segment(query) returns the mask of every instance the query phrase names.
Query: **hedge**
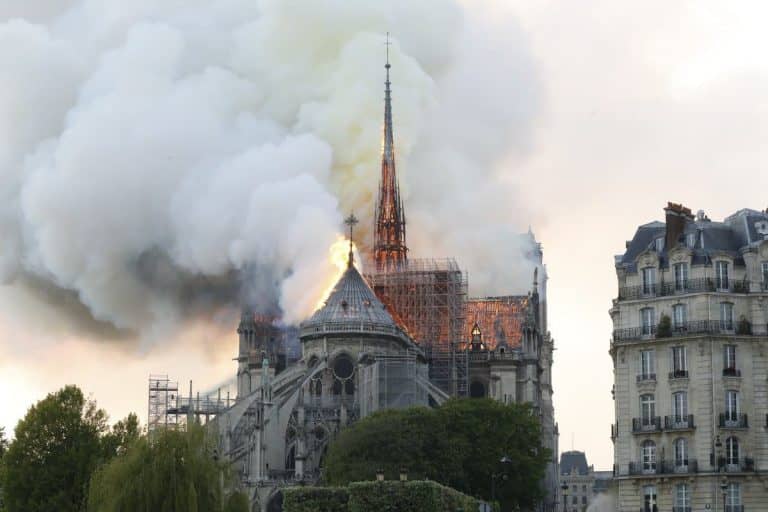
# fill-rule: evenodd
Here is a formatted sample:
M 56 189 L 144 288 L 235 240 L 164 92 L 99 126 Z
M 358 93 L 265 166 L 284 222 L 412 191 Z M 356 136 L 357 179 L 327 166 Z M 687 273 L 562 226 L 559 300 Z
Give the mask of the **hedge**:
M 284 495 L 283 508 L 284 512 L 348 512 L 348 506 L 349 494 L 347 488 L 331 487 L 292 487 L 283 489 L 283 497 Z
M 432 481 L 408 481 L 404 482 L 394 481 L 374 482 L 368 481 L 349 484 L 349 512 L 383 512 L 387 511 L 408 512 L 453 512 L 460 508 L 467 512 L 478 510 L 478 500 Z
M 284 495 L 283 512 L 448 512 L 454 512 L 460 509 L 466 512 L 478 511 L 478 500 L 432 481 L 386 481 L 382 482 L 372 481 L 350 483 L 347 488 L 329 487 L 292 487 L 283 490 Z

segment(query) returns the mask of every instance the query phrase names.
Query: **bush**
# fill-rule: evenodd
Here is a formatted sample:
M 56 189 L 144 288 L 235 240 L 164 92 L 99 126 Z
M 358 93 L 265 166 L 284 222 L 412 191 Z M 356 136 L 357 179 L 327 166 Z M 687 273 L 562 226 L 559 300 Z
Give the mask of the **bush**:
M 671 319 L 667 314 L 663 314 L 658 325 L 656 337 L 659 338 L 664 338 L 672 336 L 672 326 Z
M 349 484 L 349 512 L 381 512 L 393 510 L 400 512 L 435 512 L 454 511 L 460 508 L 466 511 L 474 511 L 478 509 L 478 500 L 432 481 L 385 481 L 383 482 L 358 482 Z
M 349 491 L 345 488 L 333 487 L 292 487 L 283 490 L 284 501 L 283 502 L 283 510 L 286 512 L 348 512 Z

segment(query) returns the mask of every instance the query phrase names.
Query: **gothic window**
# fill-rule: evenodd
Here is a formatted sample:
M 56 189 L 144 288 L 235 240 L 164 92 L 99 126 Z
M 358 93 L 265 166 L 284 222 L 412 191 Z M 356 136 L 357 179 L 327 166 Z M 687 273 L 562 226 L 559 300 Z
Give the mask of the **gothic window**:
M 289 450 L 287 455 L 285 464 L 286 470 L 291 471 L 295 470 L 296 453 L 295 446 L 292 446 Z
M 354 394 L 354 385 L 353 381 L 354 369 L 354 365 L 350 357 L 344 353 L 336 357 L 332 365 L 334 380 L 332 387 L 332 391 L 334 395 L 341 395 L 343 390 L 348 397 Z

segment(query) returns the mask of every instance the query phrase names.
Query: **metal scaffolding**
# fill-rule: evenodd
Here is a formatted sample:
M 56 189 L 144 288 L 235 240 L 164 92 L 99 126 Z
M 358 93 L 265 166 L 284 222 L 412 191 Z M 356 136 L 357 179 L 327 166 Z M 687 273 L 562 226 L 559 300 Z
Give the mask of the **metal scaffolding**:
M 192 388 L 192 381 L 190 381 L 188 396 L 180 396 L 178 382 L 170 380 L 167 375 L 150 375 L 149 380 L 148 411 L 148 420 L 147 424 L 148 432 L 151 433 L 159 429 L 173 429 L 184 430 L 189 421 L 205 424 L 219 414 L 225 411 L 235 403 L 235 399 L 229 397 L 229 392 L 222 398 L 220 389 L 215 396 L 207 395 L 201 396 L 199 392 L 193 395 Z
M 393 271 L 375 273 L 367 276 L 369 283 L 395 319 L 424 350 L 430 363 L 430 379 L 448 394 L 463 397 L 466 393 L 466 356 L 457 349 L 468 337 L 468 332 L 464 333 L 466 320 L 467 277 L 453 258 L 440 259 L 409 259 Z

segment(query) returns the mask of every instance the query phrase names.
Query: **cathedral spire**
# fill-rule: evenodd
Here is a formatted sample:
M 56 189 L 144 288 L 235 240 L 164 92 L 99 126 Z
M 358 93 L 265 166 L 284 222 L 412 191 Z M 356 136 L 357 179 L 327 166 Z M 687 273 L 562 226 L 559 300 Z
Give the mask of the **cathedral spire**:
M 392 116 L 389 51 L 390 41 L 387 32 L 386 47 L 386 59 L 385 104 L 381 172 L 375 218 L 374 243 L 374 255 L 377 271 L 389 271 L 398 269 L 407 259 L 406 234 L 405 217 L 400 198 L 398 181 L 396 176 L 395 155 Z

